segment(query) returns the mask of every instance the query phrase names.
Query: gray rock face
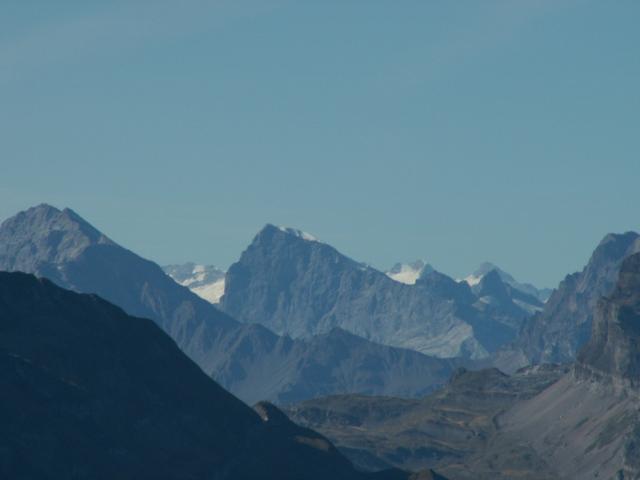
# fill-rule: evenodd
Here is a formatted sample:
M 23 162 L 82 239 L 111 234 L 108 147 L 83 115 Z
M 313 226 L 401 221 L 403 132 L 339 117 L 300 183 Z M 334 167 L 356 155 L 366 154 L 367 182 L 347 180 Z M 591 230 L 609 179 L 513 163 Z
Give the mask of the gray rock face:
M 243 253 L 239 261 L 231 266 L 227 274 L 225 295 L 221 299 L 221 309 L 243 322 L 259 322 L 276 332 L 298 338 L 325 333 L 337 327 L 376 342 L 415 350 L 431 355 L 442 357 L 465 356 L 479 359 L 513 337 L 516 331 L 512 326 L 489 317 L 472 305 L 477 299 L 468 286 L 431 269 L 425 269 L 413 286 L 395 281 L 383 273 L 346 257 L 330 246 L 267 224 Z
M 318 479 L 364 480 L 373 476 L 356 471 L 328 440 L 315 432 L 294 424 L 273 406 L 259 405 L 256 412 L 224 390 L 206 375 L 176 347 L 175 343 L 151 321 L 126 315 L 122 310 L 93 295 L 82 295 L 59 288 L 49 281 L 25 274 L 0 272 L 0 388 L 2 400 L 0 415 L 0 476 L 9 479 L 138 479 L 143 478 L 166 479 L 273 480 Z M 396 470 L 381 473 L 381 479 L 400 480 L 410 475 Z
M 640 254 L 634 254 L 624 260 L 620 270 L 619 279 L 615 289 L 610 296 L 602 298 L 596 309 L 590 341 L 586 345 L 579 353 L 575 368 L 577 377 L 597 380 L 599 382 L 626 385 L 635 389 L 640 388 Z
M 553 293 L 545 305 L 544 310 L 527 321 L 520 336 L 512 349 L 522 352 L 521 359 L 530 363 L 553 362 L 570 362 L 574 360 L 578 352 L 590 337 L 594 310 L 601 297 L 609 294 L 614 288 L 622 262 L 627 256 L 640 251 L 640 237 L 635 231 L 622 234 L 611 234 L 606 236 L 597 247 L 583 271 L 567 276 Z
M 479 298 L 475 304 L 476 308 L 484 313 L 489 317 L 502 323 L 517 331 L 523 324 L 533 313 L 542 309 L 543 305 L 537 298 L 526 294 L 504 282 L 498 271 L 492 270 L 483 275 L 479 283 L 472 287 L 473 293 Z
M 334 335 L 326 335 L 303 342 L 279 337 L 264 327 L 239 323 L 167 276 L 159 266 L 115 244 L 69 209 L 61 211 L 45 204 L 18 214 L 0 225 L 0 270 L 20 270 L 49 278 L 59 285 L 79 292 L 96 293 L 133 315 L 152 319 L 167 332 L 200 367 L 233 393 L 252 403 L 258 400 L 296 401 L 322 394 L 357 392 L 413 396 L 422 394 L 445 381 L 451 368 L 449 363 L 412 352 L 381 346 L 365 340 Z

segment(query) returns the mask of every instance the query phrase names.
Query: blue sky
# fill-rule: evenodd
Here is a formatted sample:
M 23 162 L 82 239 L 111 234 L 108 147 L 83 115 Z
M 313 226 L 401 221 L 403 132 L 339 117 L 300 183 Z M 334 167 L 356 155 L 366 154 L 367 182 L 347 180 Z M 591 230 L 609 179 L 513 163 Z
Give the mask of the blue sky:
M 530 1 L 203 1 L 49 2 L 6 0 L 0 4 L 0 218 L 40 202 L 71 207 L 121 244 L 160 263 L 192 260 L 225 266 L 234 261 L 259 228 L 267 222 L 303 228 L 353 257 L 384 269 L 397 261 L 423 258 L 450 275 L 461 276 L 486 259 L 495 262 L 521 279 L 553 287 L 567 273 L 581 268 L 604 233 L 640 229 L 640 88 L 640 2 L 568 0 Z

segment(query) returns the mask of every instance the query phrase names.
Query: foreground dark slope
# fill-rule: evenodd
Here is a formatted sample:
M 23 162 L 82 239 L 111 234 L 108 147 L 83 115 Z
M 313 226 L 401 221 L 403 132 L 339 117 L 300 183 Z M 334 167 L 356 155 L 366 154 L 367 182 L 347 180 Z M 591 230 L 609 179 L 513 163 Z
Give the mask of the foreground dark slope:
M 113 479 L 155 478 L 163 479 L 363 479 L 369 476 L 356 472 L 348 461 L 324 438 L 312 431 L 296 426 L 271 404 L 259 404 L 254 411 L 225 391 L 206 375 L 176 347 L 175 343 L 151 321 L 128 316 L 120 309 L 93 295 L 82 295 L 64 290 L 43 279 L 20 273 L 0 273 L 0 389 L 2 401 L 0 414 L 0 477 L 16 479 Z M 374 478 L 396 479 L 407 478 L 401 471 L 389 471 Z
M 257 235 L 238 261 L 230 267 L 226 277 L 225 293 L 221 300 L 221 308 L 243 322 L 259 322 L 276 332 L 298 338 L 326 332 L 338 327 L 379 343 L 411 349 L 439 357 L 465 356 L 479 359 L 514 337 L 527 313 L 512 305 L 518 312 L 513 319 L 507 315 L 496 318 L 473 306 L 478 300 L 466 283 L 460 283 L 431 269 L 426 269 L 414 286 L 397 282 L 381 272 L 352 260 L 328 245 L 317 241 L 299 231 L 267 225 Z
M 62 287 L 85 293 L 95 293 L 124 309 L 129 314 L 150 318 L 160 325 L 199 366 L 228 389 L 250 403 L 262 400 L 297 401 L 323 394 L 352 392 L 413 396 L 422 394 L 445 382 L 452 370 L 449 362 L 402 350 L 383 346 L 361 339 L 336 335 L 326 335 L 302 341 L 278 336 L 262 326 L 240 324 L 168 277 L 159 266 L 116 244 L 68 208 L 62 211 L 47 205 L 41 205 L 17 214 L 0 225 L 0 270 L 23 271 L 49 278 Z

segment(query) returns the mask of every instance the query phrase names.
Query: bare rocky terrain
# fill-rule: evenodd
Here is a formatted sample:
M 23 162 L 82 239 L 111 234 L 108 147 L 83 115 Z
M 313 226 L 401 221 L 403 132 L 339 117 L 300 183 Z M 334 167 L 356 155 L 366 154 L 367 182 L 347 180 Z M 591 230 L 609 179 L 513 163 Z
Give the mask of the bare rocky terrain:
M 640 410 L 640 254 L 633 254 L 622 262 L 614 292 L 598 301 L 593 318 L 593 330 L 589 341 L 581 350 L 575 363 L 567 367 L 542 366 L 525 368 L 509 376 L 494 369 L 475 372 L 460 371 L 445 388 L 421 400 L 410 401 L 386 398 L 332 397 L 304 402 L 289 409 L 291 417 L 302 424 L 312 426 L 333 439 L 338 447 L 360 465 L 372 469 L 388 466 L 436 467 L 451 479 L 640 479 L 639 450 Z

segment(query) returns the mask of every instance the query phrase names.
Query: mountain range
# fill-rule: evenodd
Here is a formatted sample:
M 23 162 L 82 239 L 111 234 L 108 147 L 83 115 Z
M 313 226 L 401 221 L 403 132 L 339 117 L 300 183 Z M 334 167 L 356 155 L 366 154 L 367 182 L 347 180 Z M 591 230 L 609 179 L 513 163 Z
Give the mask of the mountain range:
M 0 224 L 0 386 L 3 407 L 0 417 L 0 478 L 234 478 L 439 479 L 432 468 L 454 480 L 525 479 L 640 479 L 640 235 L 633 232 L 606 235 L 582 271 L 568 275 L 552 293 L 520 282 L 493 264 L 484 264 L 465 280 L 455 280 L 422 262 L 399 264 L 385 273 L 348 257 L 306 232 L 267 224 L 227 272 L 195 263 L 161 267 L 120 246 L 71 210 L 41 205 L 17 214 Z
M 430 355 L 441 357 L 483 358 L 515 337 L 522 323 L 531 313 L 514 302 L 494 303 L 492 308 L 485 307 L 466 282 L 459 282 L 433 269 L 418 265 L 421 274 L 414 282 L 393 280 L 393 272 L 386 274 L 342 254 L 334 248 L 310 236 L 296 233 L 290 229 L 267 225 L 257 235 L 226 274 L 225 292 L 220 303 L 221 309 L 242 322 L 259 323 L 279 334 L 302 338 L 325 333 L 337 327 L 369 340 L 387 345 L 411 349 Z M 516 291 L 510 288 L 507 294 Z
M 0 270 L 25 272 L 48 278 L 62 287 L 85 293 L 95 293 L 124 309 L 129 314 L 152 319 L 175 340 L 180 348 L 206 372 L 228 389 L 250 403 L 260 400 L 296 401 L 322 394 L 353 392 L 416 396 L 432 390 L 446 381 L 452 369 L 449 361 L 436 359 L 414 352 L 389 347 L 337 332 L 312 338 L 294 340 L 278 336 L 263 326 L 240 323 L 170 278 L 159 266 L 116 244 L 70 209 L 59 210 L 46 204 L 19 213 L 0 225 Z M 310 356 L 309 351 L 325 352 L 324 355 Z

